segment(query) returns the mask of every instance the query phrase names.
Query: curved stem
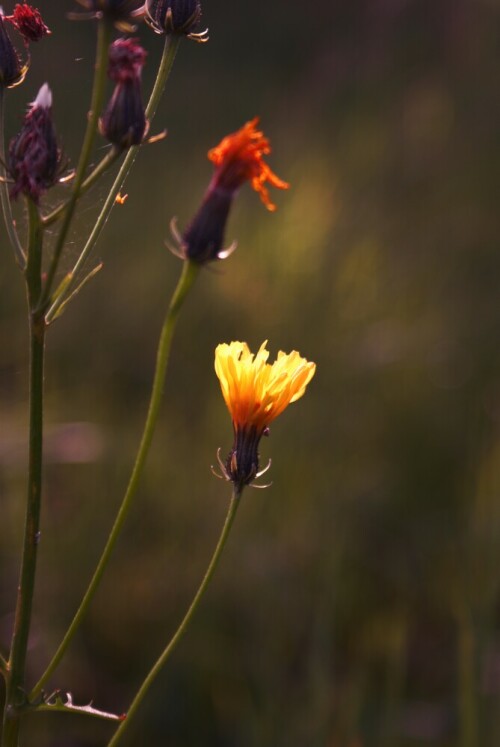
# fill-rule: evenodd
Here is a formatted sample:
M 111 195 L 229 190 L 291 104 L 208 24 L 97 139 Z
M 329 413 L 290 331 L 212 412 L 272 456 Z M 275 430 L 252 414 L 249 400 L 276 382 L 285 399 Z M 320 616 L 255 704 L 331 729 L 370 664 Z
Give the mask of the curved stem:
M 157 353 L 156 367 L 148 412 L 136 459 L 125 494 L 106 544 L 86 593 L 59 647 L 44 673 L 29 695 L 30 700 L 36 698 L 58 665 L 78 628 L 94 595 L 116 543 L 137 489 L 152 439 L 158 417 L 173 335 L 181 307 L 196 277 L 199 266 L 191 262 L 184 262 L 182 273 L 170 303 L 161 333 Z
M 237 509 L 240 501 L 241 492 L 235 486 L 220 537 L 206 572 L 189 608 L 172 638 L 146 677 L 130 706 L 128 710 L 126 719 L 122 721 L 119 727 L 109 742 L 107 747 L 116 747 L 120 741 L 142 701 L 159 673 L 183 636 L 212 578 L 218 564 L 234 521 Z
M 99 117 L 103 104 L 106 81 L 106 72 L 109 45 L 112 34 L 112 26 L 108 20 L 104 18 L 99 21 L 96 60 L 90 112 L 71 194 L 66 206 L 63 221 L 57 238 L 51 263 L 48 271 L 41 306 L 48 301 L 63 248 L 80 194 L 86 171 L 91 155 L 94 142 L 97 131 Z
M 8 236 L 13 249 L 17 263 L 24 270 L 26 266 L 26 257 L 17 232 L 13 216 L 8 186 L 6 179 L 7 178 L 5 166 L 6 162 L 4 122 L 4 100 L 5 90 L 3 86 L 0 86 L 0 199 L 2 206 L 4 220 Z
M 28 199 L 29 227 L 29 245 L 26 272 L 30 325 L 30 387 L 29 398 L 30 406 L 28 486 L 24 542 L 13 634 L 8 668 L 10 672 L 7 684 L 2 747 L 17 747 L 19 734 L 19 714 L 16 709 L 23 697 L 26 655 L 30 628 L 36 569 L 41 507 L 43 428 L 43 388 L 45 332 L 46 326 L 43 316 L 35 311 L 41 293 L 41 266 L 43 233 L 37 207 Z
M 79 195 L 85 194 L 98 179 L 118 158 L 123 151 L 113 146 L 95 167 L 81 185 Z M 64 212 L 69 204 L 69 200 L 62 203 L 50 213 L 42 218 L 42 224 L 46 227 L 55 222 Z
M 57 310 L 68 297 L 72 290 L 77 279 L 78 274 L 85 264 L 96 243 L 114 205 L 118 194 L 121 189 L 130 169 L 134 162 L 140 146 L 130 147 L 107 197 L 91 233 L 80 255 L 71 272 L 72 279 L 65 290 L 51 305 L 46 315 L 46 320 L 49 324 L 54 318 Z M 153 119 L 167 80 L 173 65 L 179 44 L 180 38 L 176 36 L 167 34 L 162 57 L 155 82 L 146 110 L 146 115 L 149 120 Z

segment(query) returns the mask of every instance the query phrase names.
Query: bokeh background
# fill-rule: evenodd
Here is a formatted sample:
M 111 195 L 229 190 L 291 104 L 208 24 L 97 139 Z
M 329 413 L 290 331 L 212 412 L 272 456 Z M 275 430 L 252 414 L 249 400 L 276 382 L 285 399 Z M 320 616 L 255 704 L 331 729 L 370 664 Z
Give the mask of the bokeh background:
M 319 366 L 306 396 L 278 419 L 262 446 L 263 461 L 272 456 L 272 487 L 265 491 L 247 490 L 219 571 L 189 631 L 152 690 L 129 735 L 127 745 L 181 747 L 492 747 L 500 741 L 500 437 L 500 266 L 498 205 L 500 186 L 500 4 L 494 0 L 331 0 L 236 3 L 204 0 L 204 19 L 212 37 L 206 46 L 183 42 L 152 132 L 168 127 L 167 141 L 144 149 L 127 184 L 128 201 L 113 213 L 94 255 L 105 267 L 53 327 L 48 339 L 45 497 L 38 581 L 30 655 L 30 682 L 38 677 L 55 649 L 85 589 L 126 486 L 147 405 L 159 328 L 181 265 L 163 246 L 173 214 L 183 227 L 195 211 L 212 172 L 205 151 L 258 113 L 274 147 L 269 164 L 292 188 L 275 196 L 279 211 L 268 214 L 248 186 L 241 191 L 228 225 L 228 241 L 238 238 L 239 250 L 227 261 L 202 272 L 181 316 L 173 351 L 160 423 L 135 505 L 98 596 L 51 685 L 72 691 L 75 701 L 121 712 L 178 624 L 205 569 L 227 509 L 228 488 L 209 474 L 218 447 L 231 448 L 231 426 L 213 370 L 213 352 L 217 343 L 241 338 L 255 348 L 266 338 L 272 351 L 296 349 Z M 4 652 L 10 636 L 22 526 L 26 460 L 27 346 L 23 285 L 3 233 L 0 281 L 0 456 L 1 544 L 0 634 Z M 54 90 L 54 118 L 70 164 L 75 164 L 88 106 L 96 27 L 91 23 L 71 23 L 64 18 L 72 3 L 38 2 L 53 35 L 33 49 L 32 68 L 24 85 L 8 94 L 7 133 L 15 133 L 25 106 L 46 79 Z M 98 747 L 110 738 L 110 725 L 75 716 L 34 716 L 26 726 L 25 743 L 45 747 Z M 103 182 L 85 198 L 65 260 L 67 268 L 76 257 L 107 188 Z M 150 88 L 163 41 L 142 27 L 138 34 L 149 51 L 144 87 Z M 49 208 L 65 192 L 62 188 L 46 200 Z

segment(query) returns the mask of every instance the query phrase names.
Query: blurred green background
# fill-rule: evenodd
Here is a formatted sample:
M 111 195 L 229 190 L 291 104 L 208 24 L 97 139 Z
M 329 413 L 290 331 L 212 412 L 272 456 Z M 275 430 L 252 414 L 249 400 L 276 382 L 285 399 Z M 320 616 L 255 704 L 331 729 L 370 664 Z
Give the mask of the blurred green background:
M 245 340 L 255 349 L 266 338 L 273 353 L 294 348 L 319 366 L 306 395 L 277 421 L 262 446 L 263 463 L 272 455 L 271 489 L 247 490 L 219 571 L 189 631 L 142 708 L 126 743 L 140 747 L 412 747 L 494 747 L 500 741 L 500 384 L 499 201 L 500 177 L 500 4 L 494 0 L 332 0 L 237 3 L 204 0 L 204 20 L 212 37 L 206 46 L 183 42 L 152 132 L 168 127 L 168 140 L 143 150 L 127 184 L 128 201 L 113 213 L 94 255 L 105 267 L 52 329 L 48 339 L 45 497 L 37 591 L 30 654 L 30 683 L 40 675 L 68 624 L 95 565 L 126 484 L 146 410 L 159 328 L 181 264 L 163 248 L 171 215 L 184 227 L 196 209 L 212 172 L 205 151 L 258 113 L 274 148 L 268 163 L 292 188 L 273 195 L 279 210 L 271 216 L 248 186 L 241 190 L 228 225 L 228 243 L 236 237 L 240 247 L 230 259 L 202 272 L 182 314 L 173 350 L 161 420 L 135 505 L 98 596 L 52 685 L 72 691 L 76 700 L 121 713 L 179 622 L 205 569 L 223 521 L 229 490 L 209 474 L 218 447 L 231 448 L 231 425 L 213 370 L 213 350 L 220 341 Z M 27 348 L 23 285 L 3 233 L 0 281 L 0 460 L 1 540 L 0 638 L 4 652 L 11 632 L 22 527 L 26 454 Z M 54 118 L 70 164 L 76 163 L 88 105 L 96 28 L 92 23 L 69 23 L 64 16 L 73 3 L 38 2 L 53 35 L 36 46 L 27 81 L 8 96 L 7 134 L 14 135 L 26 104 L 46 79 L 54 91 Z M 98 747 L 110 738 L 109 724 L 51 715 L 31 718 L 24 743 L 39 747 Z M 85 198 L 65 261 L 71 267 L 108 186 L 102 183 Z M 149 91 L 162 45 L 161 39 L 144 27 L 138 32 L 149 53 L 144 83 Z M 47 196 L 49 208 L 65 191 Z

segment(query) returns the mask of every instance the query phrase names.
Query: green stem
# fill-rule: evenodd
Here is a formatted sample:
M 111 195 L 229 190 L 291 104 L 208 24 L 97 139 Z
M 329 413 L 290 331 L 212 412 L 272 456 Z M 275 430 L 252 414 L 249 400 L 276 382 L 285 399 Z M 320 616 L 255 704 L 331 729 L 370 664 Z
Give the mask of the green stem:
M 172 340 L 180 310 L 197 274 L 199 266 L 191 262 L 184 262 L 182 273 L 171 300 L 161 332 L 157 353 L 156 365 L 149 407 L 143 432 L 136 459 L 125 494 L 106 544 L 86 593 L 59 647 L 44 673 L 29 695 L 31 700 L 38 696 L 47 681 L 57 667 L 79 626 L 94 595 L 116 543 L 136 492 L 149 450 L 159 413 Z
M 99 116 L 102 108 L 105 93 L 108 52 L 113 28 L 109 20 L 103 18 L 99 22 L 96 60 L 90 112 L 70 198 L 67 203 L 62 224 L 56 242 L 51 263 L 47 275 L 42 302 L 42 306 L 49 300 L 52 287 L 65 241 L 69 230 L 84 179 L 86 170 L 90 159 L 95 138 L 97 132 Z
M 220 537 L 206 572 L 193 600 L 180 624 L 172 638 L 146 677 L 130 706 L 128 710 L 126 719 L 122 721 L 119 727 L 109 742 L 107 747 L 116 747 L 130 724 L 136 712 L 155 679 L 169 658 L 184 634 L 212 578 L 218 564 L 234 521 L 235 515 L 240 502 L 241 490 L 234 488 L 231 500 Z
M 80 187 L 79 196 L 85 194 L 101 175 L 106 172 L 122 153 L 123 151 L 113 146 L 106 154 L 83 182 Z M 55 222 L 64 212 L 69 204 L 69 200 L 62 203 L 49 214 L 42 218 L 42 224 L 46 227 Z
M 14 252 L 16 260 L 20 267 L 24 270 L 26 266 L 26 257 L 15 226 L 15 222 L 13 217 L 5 166 L 6 162 L 4 122 L 4 100 L 5 90 L 3 86 L 0 86 L 0 199 L 2 206 L 4 220 L 8 236 Z
M 77 281 L 78 275 L 85 264 L 96 243 L 114 205 L 118 194 L 122 188 L 129 171 L 135 160 L 140 146 L 132 146 L 128 151 L 89 237 L 80 255 L 71 272 L 72 279 L 65 290 L 51 305 L 46 315 L 46 319 L 49 324 L 54 318 L 57 310 L 68 297 Z M 146 110 L 146 115 L 149 120 L 153 119 L 175 59 L 180 39 L 179 37 L 167 34 L 160 64 L 155 82 Z
M 23 551 L 12 642 L 8 667 L 10 671 L 7 684 L 2 747 L 17 747 L 19 734 L 20 718 L 17 707 L 23 699 L 26 656 L 30 627 L 35 580 L 40 521 L 42 478 L 44 350 L 46 325 L 43 316 L 35 311 L 41 293 L 41 266 L 43 233 L 37 207 L 28 199 L 29 229 L 29 245 L 26 272 L 26 278 L 30 323 L 30 381 L 29 404 L 30 413 L 29 438 L 28 490 Z

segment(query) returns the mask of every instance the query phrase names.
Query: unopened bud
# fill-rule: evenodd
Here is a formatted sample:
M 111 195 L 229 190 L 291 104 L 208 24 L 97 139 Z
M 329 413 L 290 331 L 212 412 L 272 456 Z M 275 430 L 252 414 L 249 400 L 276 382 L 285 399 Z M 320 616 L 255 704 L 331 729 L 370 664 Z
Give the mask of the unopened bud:
M 42 37 L 51 33 L 47 26 L 44 23 L 40 12 L 35 8 L 25 3 L 15 5 L 12 17 L 12 23 L 24 38 L 26 42 L 35 42 L 41 39 Z
M 6 31 L 2 9 L 0 7 L 0 86 L 7 88 L 11 88 L 23 82 L 27 71 L 27 65 L 23 66 L 15 49 Z
M 146 0 L 145 5 L 146 16 L 145 17 L 146 22 L 158 33 L 175 33 L 188 35 L 192 33 L 198 24 L 201 17 L 201 6 L 199 0 Z
M 116 82 L 115 90 L 99 122 L 99 128 L 102 135 L 110 142 L 120 148 L 127 148 L 131 146 L 140 144 L 148 128 L 141 92 L 141 75 L 147 54 L 143 47 L 134 39 L 117 39 L 110 47 L 109 54 L 108 76 Z
M 60 167 L 61 157 L 52 120 L 52 94 L 48 84 L 43 84 L 35 100 L 31 105 L 25 117 L 23 125 L 20 131 L 11 141 L 9 147 L 9 156 L 8 171 L 14 182 L 11 191 L 12 198 L 16 198 L 21 193 L 31 198 L 37 205 L 43 192 L 55 184 Z
M 110 142 L 120 148 L 127 148 L 131 146 L 140 144 L 148 128 L 141 92 L 140 82 L 137 78 L 117 83 L 111 99 L 104 113 L 99 122 L 99 128 L 102 135 Z
M 82 14 L 70 13 L 69 17 L 74 20 L 83 19 L 97 19 L 103 17 L 115 24 L 121 30 L 127 32 L 133 31 L 135 27 L 133 24 L 135 18 L 141 16 L 142 12 L 139 7 L 140 3 L 139 0 L 76 0 L 85 8 L 87 12 Z

